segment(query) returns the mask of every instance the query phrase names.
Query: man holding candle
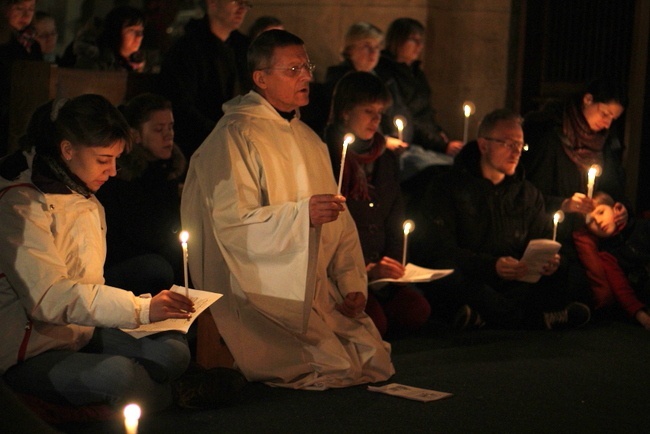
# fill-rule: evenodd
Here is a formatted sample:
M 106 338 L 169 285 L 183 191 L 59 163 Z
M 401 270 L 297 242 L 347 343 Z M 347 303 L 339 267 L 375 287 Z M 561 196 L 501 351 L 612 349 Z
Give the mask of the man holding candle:
M 248 59 L 255 89 L 243 97 L 237 97 L 224 105 L 225 115 L 192 158 L 184 190 L 181 209 L 183 226 L 193 234 L 189 257 L 192 280 L 199 289 L 221 291 L 225 297 L 211 307 L 212 315 L 239 368 L 250 381 L 262 381 L 279 386 L 320 390 L 388 379 L 394 372 L 390 357 L 390 346 L 383 341 L 369 317 L 363 312 L 367 296 L 365 267 L 354 223 L 344 206 L 345 199 L 338 195 L 326 147 L 312 130 L 298 119 L 298 109 L 308 103 L 312 68 L 301 38 L 282 30 L 270 30 L 260 35 L 249 48 Z
M 428 295 L 438 298 L 432 306 L 448 306 L 456 314 L 454 325 L 460 329 L 481 326 L 484 322 L 509 328 L 536 327 L 556 328 L 582 325 L 588 321 L 590 315 L 588 307 L 579 303 L 566 303 L 572 298 L 567 290 L 563 273 L 558 271 L 560 258 L 557 254 L 543 267 L 541 280 L 533 284 L 520 281 L 527 272 L 527 264 L 519 260 L 531 239 L 551 238 L 552 218 L 545 210 L 542 194 L 523 177 L 523 170 L 517 166 L 525 147 L 520 115 L 501 108 L 490 113 L 481 122 L 477 141 L 469 143 L 456 158 L 453 168 L 441 184 L 432 185 L 421 207 L 421 215 L 416 218 L 417 231 L 413 233 L 413 262 L 435 268 L 455 268 L 455 273 L 430 285 L 435 288 Z

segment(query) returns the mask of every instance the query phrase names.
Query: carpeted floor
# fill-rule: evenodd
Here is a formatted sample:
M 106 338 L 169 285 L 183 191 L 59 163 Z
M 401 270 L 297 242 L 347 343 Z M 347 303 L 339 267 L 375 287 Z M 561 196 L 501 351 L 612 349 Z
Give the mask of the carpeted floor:
M 438 401 L 423 403 L 370 392 L 364 386 L 321 392 L 312 392 L 276 389 L 259 384 L 250 384 L 240 405 L 217 410 L 192 412 L 177 410 L 142 418 L 139 429 L 140 434 L 232 433 L 420 433 L 650 433 L 650 332 L 629 323 L 609 321 L 566 332 L 483 330 L 471 332 L 455 332 L 433 327 L 417 336 L 392 340 L 396 376 L 390 381 L 453 393 L 452 397 Z M 57 428 L 68 433 L 124 433 L 121 421 L 61 426 Z

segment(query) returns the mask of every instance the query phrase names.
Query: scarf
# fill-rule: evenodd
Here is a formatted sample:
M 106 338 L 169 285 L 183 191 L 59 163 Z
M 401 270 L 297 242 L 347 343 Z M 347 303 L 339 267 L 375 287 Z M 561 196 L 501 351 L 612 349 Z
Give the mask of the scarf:
M 34 158 L 32 180 L 37 187 L 42 191 L 50 193 L 65 194 L 71 190 L 87 198 L 94 194 L 84 183 L 84 182 L 75 175 L 57 158 L 45 155 L 36 154 Z
M 563 135 L 562 140 L 563 148 L 568 157 L 577 165 L 579 169 L 586 172 L 592 164 L 599 164 L 602 168 L 603 160 L 603 149 L 606 138 L 608 134 L 607 130 L 596 132 L 591 129 L 581 109 L 580 104 L 568 104 L 564 111 L 563 122 Z
M 358 139 L 349 146 L 346 155 L 341 191 L 342 195 L 350 198 L 354 200 L 371 200 L 369 190 L 371 186 L 369 179 L 372 174 L 371 169 L 368 174 L 366 170 L 384 151 L 386 142 L 384 136 L 377 132 L 370 140 L 362 140 Z M 342 152 L 343 133 L 341 132 L 339 140 L 339 151 Z

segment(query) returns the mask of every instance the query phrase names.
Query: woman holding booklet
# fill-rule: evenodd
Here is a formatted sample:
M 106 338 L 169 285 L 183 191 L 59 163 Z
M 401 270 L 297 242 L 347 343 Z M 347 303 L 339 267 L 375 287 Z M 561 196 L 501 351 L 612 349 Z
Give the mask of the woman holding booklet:
M 356 224 L 370 281 L 383 278 L 399 279 L 404 275 L 405 269 L 402 263 L 404 207 L 399 186 L 399 163 L 395 153 L 387 149 L 384 136 L 377 131 L 385 108 L 390 105 L 391 96 L 379 78 L 371 73 L 358 71 L 349 73 L 338 82 L 334 92 L 330 122 L 326 128 L 325 139 L 329 149 L 335 176 L 340 173 L 343 137 L 350 132 L 355 136 L 346 153 L 341 189 L 342 195 L 346 197 L 346 204 Z M 429 319 L 430 307 L 425 298 L 412 286 L 391 284 L 378 289 L 374 286 L 370 288 L 366 310 L 383 336 L 390 329 L 410 332 L 418 329 Z
M 103 272 L 106 228 L 103 209 L 94 194 L 116 171 L 116 159 L 131 145 L 129 128 L 119 111 L 99 95 L 83 95 L 70 100 L 58 100 L 42 106 L 34 113 L 23 141 L 24 150 L 0 160 L 0 238 L 0 325 L 5 334 L 0 347 L 0 370 L 7 384 L 19 393 L 32 395 L 54 404 L 80 406 L 91 404 L 122 405 L 128 401 L 138 402 L 147 411 L 159 410 L 171 405 L 174 397 L 183 398 L 189 382 L 182 377 L 190 361 L 190 353 L 184 335 L 175 332 L 161 333 L 137 340 L 120 330 L 171 318 L 188 318 L 194 310 L 193 302 L 181 294 L 164 290 L 154 297 L 136 297 L 133 293 L 104 284 Z M 177 404 L 188 406 L 192 404 L 177 399 Z M 213 402 L 207 397 L 206 406 Z

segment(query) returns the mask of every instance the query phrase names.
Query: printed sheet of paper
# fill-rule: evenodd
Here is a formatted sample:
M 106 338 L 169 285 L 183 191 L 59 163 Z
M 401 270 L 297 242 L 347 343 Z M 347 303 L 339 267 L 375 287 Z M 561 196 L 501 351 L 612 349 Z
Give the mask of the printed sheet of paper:
M 439 279 L 448 275 L 455 271 L 452 269 L 431 269 L 420 267 L 410 263 L 405 266 L 405 273 L 403 277 L 399 279 L 384 278 L 375 280 L 369 283 L 371 285 L 384 282 L 399 282 L 406 283 L 427 282 Z
M 201 290 L 189 289 L 189 297 L 194 303 L 195 311 L 190 319 L 171 319 L 143 325 L 135 329 L 120 329 L 138 339 L 156 333 L 164 331 L 179 331 L 186 334 L 194 320 L 208 307 L 222 297 L 222 294 Z M 185 288 L 174 284 L 170 290 L 181 294 L 185 294 Z
M 396 383 L 392 383 L 381 387 L 368 386 L 368 390 L 374 392 L 378 392 L 413 400 L 424 402 L 429 402 L 453 396 L 452 393 L 443 392 L 404 385 Z
M 520 281 L 531 283 L 536 283 L 540 279 L 543 266 L 560 250 L 561 244 L 555 241 L 548 239 L 535 239 L 530 241 L 521 260 L 527 264 L 528 268 L 528 272 Z

